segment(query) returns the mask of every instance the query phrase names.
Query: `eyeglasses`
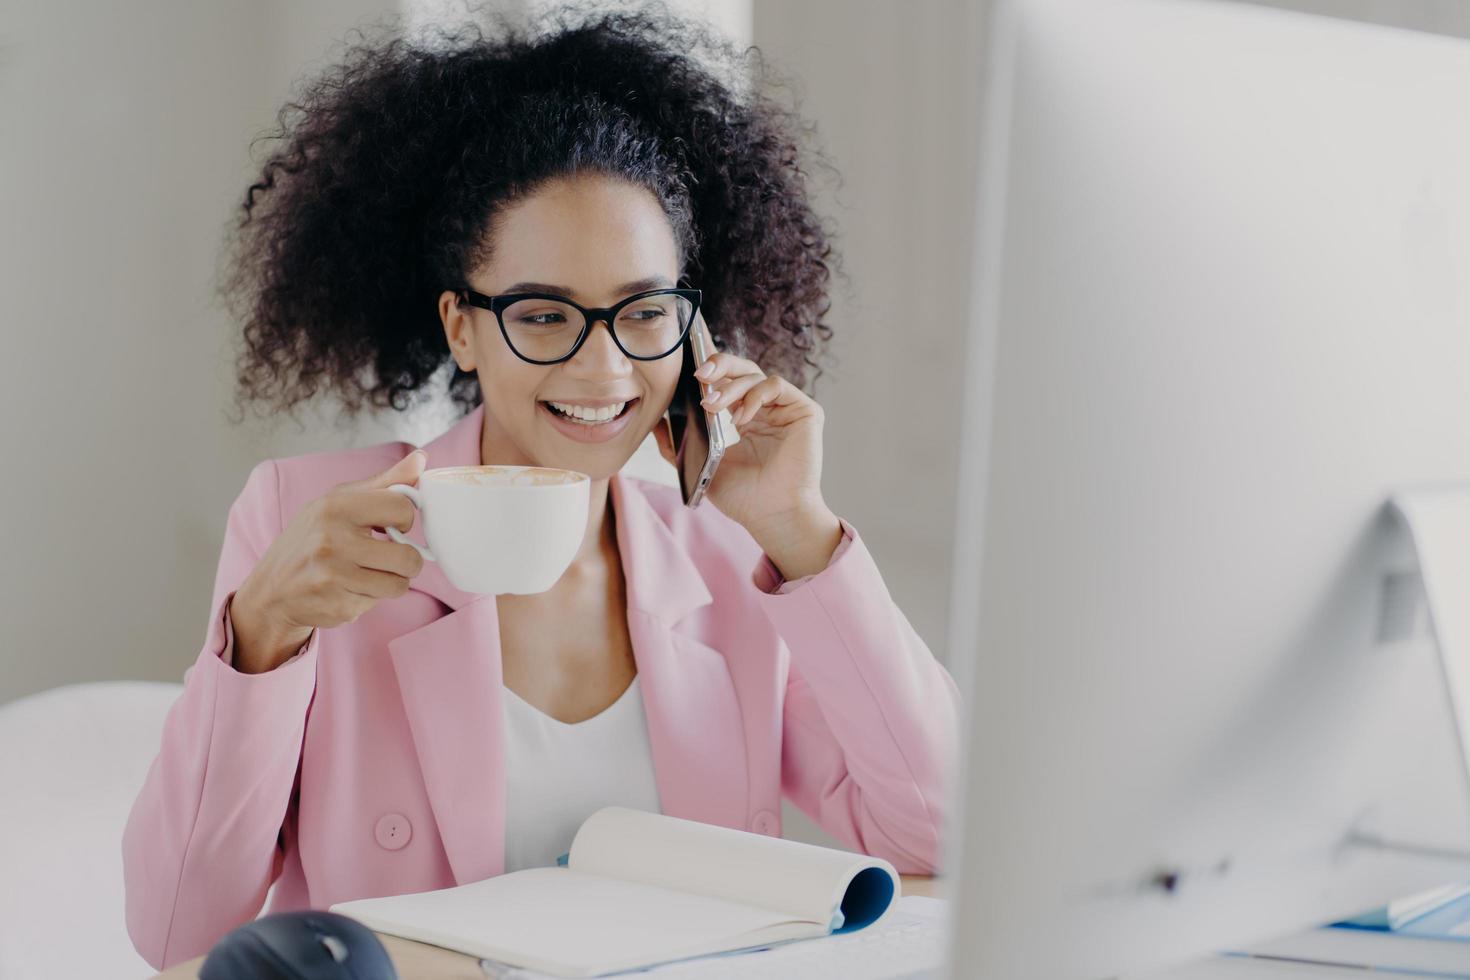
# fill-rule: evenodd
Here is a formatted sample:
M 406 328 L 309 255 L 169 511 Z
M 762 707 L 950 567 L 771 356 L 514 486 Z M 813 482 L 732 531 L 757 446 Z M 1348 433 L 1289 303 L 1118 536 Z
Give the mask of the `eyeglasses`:
M 507 345 L 520 359 L 537 364 L 553 364 L 572 359 L 591 333 L 591 325 L 598 320 L 605 322 L 621 352 L 635 360 L 657 360 L 679 349 L 689 331 L 703 295 L 699 289 L 667 288 L 637 293 L 608 308 L 585 308 L 560 295 L 537 293 L 522 293 L 487 296 L 467 287 L 458 287 L 456 292 L 462 302 L 494 312 Z

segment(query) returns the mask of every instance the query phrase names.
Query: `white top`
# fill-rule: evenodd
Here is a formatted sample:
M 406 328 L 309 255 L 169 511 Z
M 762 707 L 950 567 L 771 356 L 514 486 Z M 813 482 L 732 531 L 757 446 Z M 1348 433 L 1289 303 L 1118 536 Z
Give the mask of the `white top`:
M 620 697 L 600 713 L 573 725 L 557 720 L 535 708 L 507 687 L 503 687 L 506 782 L 505 872 L 555 864 L 557 857 L 569 851 L 575 833 L 585 819 L 603 806 L 618 805 L 660 814 L 661 810 L 640 688 L 636 676 Z

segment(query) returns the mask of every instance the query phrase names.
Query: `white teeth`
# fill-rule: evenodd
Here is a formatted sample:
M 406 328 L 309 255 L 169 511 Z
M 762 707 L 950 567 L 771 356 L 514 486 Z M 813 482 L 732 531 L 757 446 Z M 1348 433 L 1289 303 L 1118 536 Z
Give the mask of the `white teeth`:
M 611 420 L 621 413 L 628 402 L 619 403 L 596 409 L 554 402 L 547 403 L 556 409 L 565 414 L 584 421 L 593 422 L 603 422 Z

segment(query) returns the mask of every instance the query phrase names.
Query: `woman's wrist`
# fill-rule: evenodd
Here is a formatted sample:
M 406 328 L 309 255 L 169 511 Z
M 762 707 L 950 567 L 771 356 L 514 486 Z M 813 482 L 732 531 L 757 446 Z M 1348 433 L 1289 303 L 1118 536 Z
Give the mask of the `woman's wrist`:
M 823 502 L 818 501 L 798 506 L 771 516 L 749 531 L 787 582 L 820 572 L 826 567 L 843 538 L 842 522 Z
M 288 660 L 310 637 L 310 630 L 284 631 L 274 627 L 267 616 L 260 612 L 243 587 L 236 591 L 228 605 L 227 614 L 230 620 L 234 640 L 231 664 L 239 673 L 256 674 L 268 672 Z

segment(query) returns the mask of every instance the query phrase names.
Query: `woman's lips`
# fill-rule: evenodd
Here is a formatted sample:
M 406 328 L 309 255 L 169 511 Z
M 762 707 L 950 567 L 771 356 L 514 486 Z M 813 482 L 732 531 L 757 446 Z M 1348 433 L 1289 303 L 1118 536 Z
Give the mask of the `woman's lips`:
M 587 443 L 601 443 L 615 438 L 629 427 L 636 406 L 641 402 L 641 398 L 636 398 L 629 401 L 620 415 L 611 421 L 592 424 L 573 421 L 563 416 L 554 410 L 545 402 L 538 402 L 538 408 L 560 433 L 575 441 Z

